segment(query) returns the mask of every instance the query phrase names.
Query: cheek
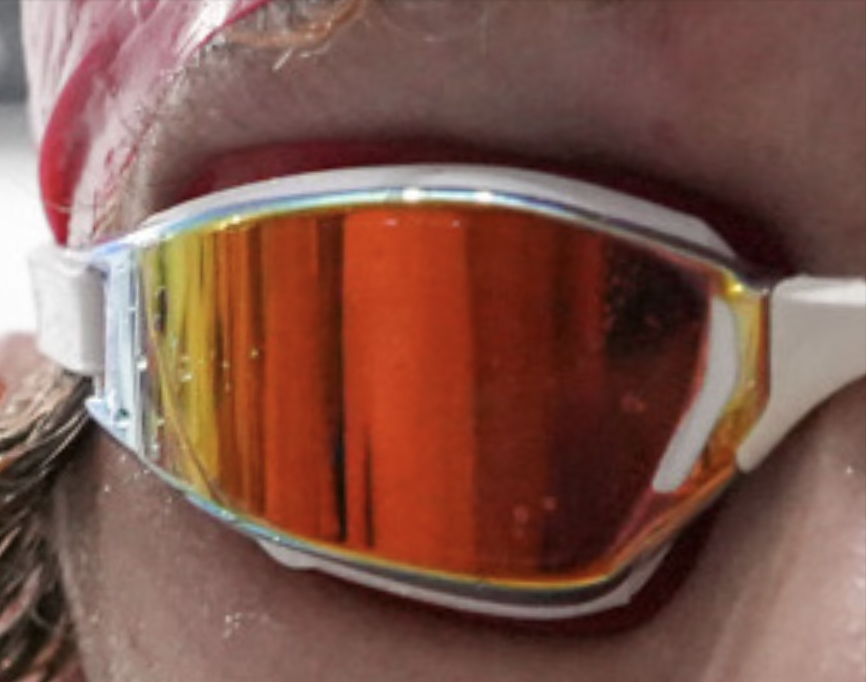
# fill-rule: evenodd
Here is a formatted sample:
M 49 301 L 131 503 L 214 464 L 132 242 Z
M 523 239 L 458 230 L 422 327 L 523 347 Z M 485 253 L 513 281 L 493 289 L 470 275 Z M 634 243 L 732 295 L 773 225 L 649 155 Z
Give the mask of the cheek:
M 290 581 L 280 581 L 278 573 L 253 545 L 198 514 L 104 438 L 97 437 L 84 444 L 77 461 L 61 483 L 56 497 L 55 516 L 62 561 L 88 679 L 96 682 L 129 679 L 157 682 L 176 678 L 188 681 L 270 679 L 296 643 L 313 632 L 318 646 L 325 646 L 330 636 L 313 625 L 305 595 Z M 293 618 L 277 620 L 282 608 Z
M 718 528 L 710 551 L 703 559 L 705 571 L 691 587 L 704 591 L 703 620 L 715 633 L 710 666 L 722 680 L 802 680 L 855 682 L 866 674 L 866 617 L 863 606 L 866 595 L 866 519 L 862 512 L 866 503 L 866 425 L 862 416 L 866 401 L 866 386 L 863 382 L 833 399 L 786 441 L 763 468 L 744 481 Z
M 862 416 L 866 393 L 862 385 L 838 399 L 787 444 L 763 470 L 746 480 L 724 509 L 697 571 L 680 594 L 648 624 L 616 636 L 590 637 L 491 628 L 397 603 L 316 575 L 289 573 L 273 565 L 251 544 L 194 511 L 107 442 L 88 442 L 60 486 L 55 512 L 58 540 L 90 682 L 134 679 L 140 682 L 278 680 L 341 682 L 352 679 L 529 682 L 534 680 L 600 682 L 623 678 L 658 682 L 712 678 L 739 682 L 808 679 L 817 682 L 854 682 L 866 672 L 863 659 L 866 522 L 855 510 L 866 504 L 866 436 Z

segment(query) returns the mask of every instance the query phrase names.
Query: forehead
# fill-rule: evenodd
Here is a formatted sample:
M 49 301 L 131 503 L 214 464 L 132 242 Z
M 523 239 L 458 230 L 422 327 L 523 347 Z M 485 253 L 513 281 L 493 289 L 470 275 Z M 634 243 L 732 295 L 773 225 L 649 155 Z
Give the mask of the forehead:
M 309 93 L 362 82 L 382 109 L 391 106 L 402 114 L 386 124 L 395 128 L 411 125 L 407 103 L 427 117 L 441 115 L 435 125 L 447 134 L 472 134 L 454 130 L 444 93 L 475 90 L 504 110 L 515 102 L 533 100 L 518 113 L 537 119 L 539 112 L 557 112 L 562 137 L 579 127 L 614 119 L 621 137 L 638 117 L 657 126 L 657 135 L 667 137 L 683 118 L 701 116 L 708 110 L 726 126 L 725 113 L 755 110 L 762 121 L 780 116 L 757 95 L 768 81 L 784 80 L 792 89 L 809 89 L 810 74 L 824 72 L 825 91 L 857 96 L 839 83 L 839 72 L 815 67 L 837 57 L 863 34 L 862 3 L 839 2 L 829 7 L 791 1 L 781 13 L 779 3 L 667 0 L 625 3 L 614 0 L 437 0 L 225 0 L 201 2 L 135 1 L 110 3 L 81 0 L 68 3 L 26 2 L 25 13 L 34 127 L 42 142 L 42 180 L 45 203 L 58 239 L 86 242 L 107 220 L 147 130 L 162 119 L 160 103 L 180 72 L 187 72 L 220 45 L 236 45 L 199 72 L 205 77 L 244 81 L 256 58 L 274 71 L 273 83 L 261 85 L 256 97 L 270 100 L 274 89 L 294 88 Z M 336 31 L 353 25 L 344 60 L 331 59 L 328 72 L 290 58 L 307 55 L 313 63 Z M 475 128 L 494 134 L 499 123 L 477 106 Z M 242 64 L 237 46 L 255 55 Z M 379 95 L 385 91 L 407 93 L 407 98 Z M 203 135 L 216 126 L 211 119 L 201 126 Z M 826 54 L 829 36 L 840 46 Z M 429 105 L 417 105 L 419 91 Z

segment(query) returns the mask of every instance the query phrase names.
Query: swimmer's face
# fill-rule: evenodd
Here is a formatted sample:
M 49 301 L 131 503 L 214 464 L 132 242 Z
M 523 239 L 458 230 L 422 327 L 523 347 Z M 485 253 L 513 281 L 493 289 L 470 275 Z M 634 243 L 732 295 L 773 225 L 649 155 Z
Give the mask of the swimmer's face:
M 149 214 L 190 195 L 263 177 L 331 165 L 414 160 L 492 160 L 588 175 L 688 206 L 701 205 L 723 224 L 736 249 L 768 264 L 826 275 L 865 275 L 866 259 L 866 6 L 861 2 L 643 0 L 639 2 L 394 0 L 370 3 L 364 16 L 340 23 L 324 45 L 302 46 L 290 55 L 285 43 L 255 29 L 270 22 L 251 16 L 189 64 L 157 111 L 111 209 L 100 216 L 100 230 L 121 233 Z M 185 505 L 101 435 L 84 444 L 58 494 L 57 529 L 90 682 L 413 680 L 543 681 L 682 680 L 857 682 L 866 674 L 866 519 L 864 392 L 862 384 L 837 397 L 784 444 L 763 469 L 743 481 L 721 513 L 693 573 L 678 592 L 657 591 L 668 603 L 650 619 L 647 606 L 628 632 L 589 638 L 565 632 L 539 634 L 474 622 L 397 602 L 320 576 L 290 573 L 272 564 L 254 546 Z M 78 242 L 91 238 L 86 224 L 73 221 Z

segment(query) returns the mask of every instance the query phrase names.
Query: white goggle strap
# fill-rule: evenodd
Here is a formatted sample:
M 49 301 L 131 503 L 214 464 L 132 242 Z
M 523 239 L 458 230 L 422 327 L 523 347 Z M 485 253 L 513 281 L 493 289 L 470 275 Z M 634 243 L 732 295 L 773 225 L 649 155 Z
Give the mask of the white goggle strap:
M 29 264 L 35 300 L 37 331 L 37 346 L 44 355 L 74 374 L 91 377 L 103 374 L 105 363 L 105 298 L 101 273 L 92 267 L 81 253 L 51 244 L 40 247 L 30 254 Z
M 835 392 L 866 375 L 866 279 L 825 279 L 802 276 L 784 280 L 775 287 L 771 295 L 769 330 L 770 338 L 769 368 L 770 376 L 770 397 L 766 410 L 738 452 L 738 466 L 747 473 L 757 467 L 775 447 L 805 415 Z

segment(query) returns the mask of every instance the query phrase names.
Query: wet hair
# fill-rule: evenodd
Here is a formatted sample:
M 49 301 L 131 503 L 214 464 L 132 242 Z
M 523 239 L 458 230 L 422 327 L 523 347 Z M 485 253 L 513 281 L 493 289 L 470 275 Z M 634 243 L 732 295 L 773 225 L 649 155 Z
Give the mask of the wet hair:
M 45 509 L 51 486 L 68 458 L 65 454 L 88 420 L 82 405 L 88 389 L 88 383 L 46 363 L 0 400 L 0 682 L 28 681 L 45 682 L 62 678 L 74 663 L 74 638 L 60 579 L 60 570 L 47 528 Z

